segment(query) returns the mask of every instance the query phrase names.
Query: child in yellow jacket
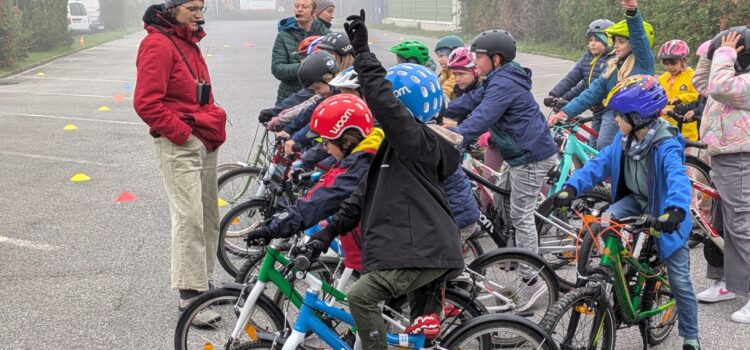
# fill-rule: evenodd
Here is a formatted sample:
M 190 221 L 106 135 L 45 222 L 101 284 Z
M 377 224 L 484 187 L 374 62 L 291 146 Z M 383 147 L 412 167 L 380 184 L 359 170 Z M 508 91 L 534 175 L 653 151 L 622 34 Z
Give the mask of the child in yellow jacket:
M 658 52 L 657 59 L 661 61 L 667 71 L 658 78 L 659 83 L 663 86 L 667 94 L 669 104 L 664 110 L 665 113 L 669 110 L 673 109 L 676 104 L 686 104 L 698 100 L 699 96 L 698 92 L 692 84 L 692 80 L 694 72 L 693 69 L 687 66 L 687 58 L 689 54 L 689 48 L 686 42 L 679 40 L 670 40 L 661 46 Z M 699 137 L 697 121 L 690 120 L 690 117 L 686 117 L 682 125 L 681 132 L 688 140 L 697 141 Z M 671 125 L 678 125 L 678 121 L 671 117 L 665 115 L 664 117 Z

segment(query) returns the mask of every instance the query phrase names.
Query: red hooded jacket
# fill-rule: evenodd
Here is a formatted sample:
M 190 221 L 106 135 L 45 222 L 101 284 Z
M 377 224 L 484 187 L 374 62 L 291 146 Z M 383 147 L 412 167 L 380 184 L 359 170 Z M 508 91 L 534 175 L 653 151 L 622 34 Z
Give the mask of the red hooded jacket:
M 174 44 L 156 28 L 164 30 L 179 47 L 198 78 L 206 82 L 210 82 L 208 68 L 197 44 L 206 34 L 202 29 L 195 32 L 186 25 L 176 25 L 163 18 L 160 13 L 160 5 L 154 5 L 149 8 L 144 16 L 145 29 L 149 34 L 142 40 L 137 57 L 137 81 L 134 98 L 134 110 L 150 128 L 150 134 L 155 137 L 163 136 L 178 146 L 182 144 L 193 134 L 200 139 L 209 151 L 215 151 L 226 139 L 225 125 L 226 121 L 226 112 L 214 103 L 213 94 L 208 103 L 202 106 L 197 101 L 197 83 Z

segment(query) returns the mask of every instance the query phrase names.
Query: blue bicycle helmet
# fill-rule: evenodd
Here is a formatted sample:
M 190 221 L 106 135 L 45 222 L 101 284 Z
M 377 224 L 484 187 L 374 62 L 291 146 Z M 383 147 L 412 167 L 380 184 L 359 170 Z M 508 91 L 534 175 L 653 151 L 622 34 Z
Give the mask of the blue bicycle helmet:
M 624 79 L 617 84 L 610 92 L 607 98 L 604 102 L 605 106 L 624 116 L 631 125 L 637 130 L 646 126 L 659 117 L 660 112 L 668 104 L 668 100 L 665 90 L 659 83 L 655 77 L 648 75 L 635 75 Z
M 411 113 L 414 118 L 421 122 L 426 123 L 435 117 L 441 109 L 443 102 L 443 95 L 442 88 L 437 77 L 434 72 L 420 65 L 409 63 L 402 63 L 388 69 L 386 79 L 390 81 L 392 85 L 392 90 L 394 94 Z

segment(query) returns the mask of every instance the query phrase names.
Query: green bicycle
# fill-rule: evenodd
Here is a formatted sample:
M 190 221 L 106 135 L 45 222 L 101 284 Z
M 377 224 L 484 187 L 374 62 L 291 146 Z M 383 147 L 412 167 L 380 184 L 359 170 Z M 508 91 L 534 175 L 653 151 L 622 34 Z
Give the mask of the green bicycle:
M 581 254 L 578 265 L 582 268 L 578 288 L 562 297 L 547 313 L 540 324 L 554 339 L 561 349 L 615 349 L 615 334 L 620 325 L 639 326 L 643 339 L 644 349 L 661 342 L 668 337 L 675 324 L 677 315 L 675 300 L 672 296 L 664 267 L 658 262 L 656 243 L 652 236 L 659 236 L 652 228 L 657 219 L 647 215 L 621 219 L 615 222 L 588 216 L 581 218 L 586 228 L 597 223 L 605 227 L 599 236 L 589 233 L 579 252 L 592 251 L 590 245 L 596 245 L 600 253 L 596 256 Z M 600 259 L 599 265 L 591 262 L 594 258 Z

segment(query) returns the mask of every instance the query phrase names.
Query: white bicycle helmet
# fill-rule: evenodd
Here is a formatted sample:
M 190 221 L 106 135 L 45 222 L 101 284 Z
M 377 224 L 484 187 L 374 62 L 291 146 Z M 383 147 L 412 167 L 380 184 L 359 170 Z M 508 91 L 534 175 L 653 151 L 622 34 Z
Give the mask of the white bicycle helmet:
M 353 66 L 339 73 L 333 80 L 331 80 L 328 84 L 332 86 L 342 88 L 357 89 L 361 88 L 358 82 L 358 72 L 354 71 Z

